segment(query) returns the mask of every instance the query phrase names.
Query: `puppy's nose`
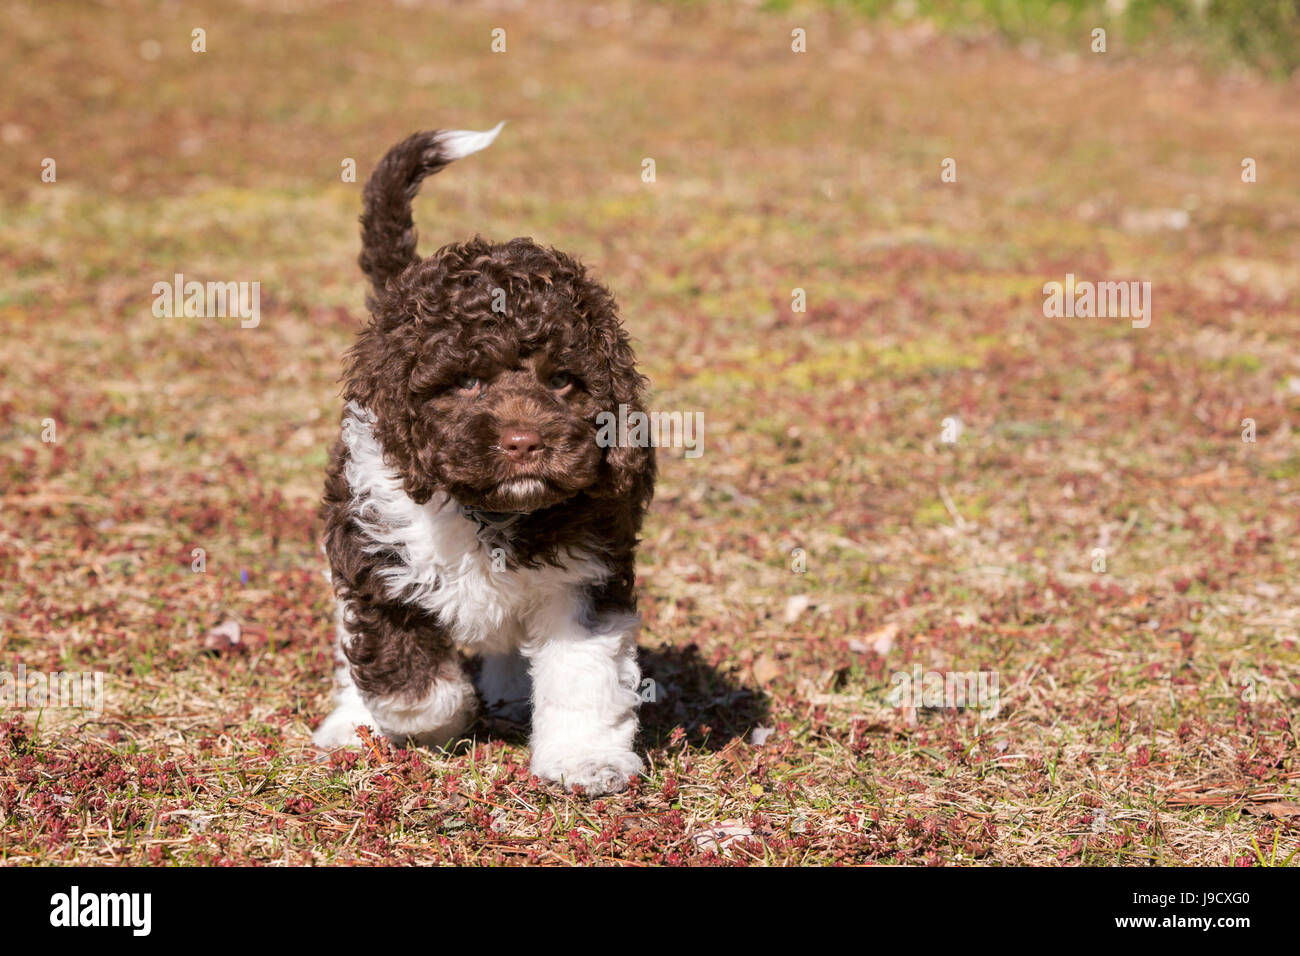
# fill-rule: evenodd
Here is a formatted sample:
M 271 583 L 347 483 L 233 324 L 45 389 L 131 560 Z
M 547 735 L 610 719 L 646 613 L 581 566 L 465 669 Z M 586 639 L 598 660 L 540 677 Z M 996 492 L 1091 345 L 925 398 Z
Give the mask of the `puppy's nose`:
M 537 431 L 515 427 L 511 427 L 503 430 L 500 435 L 500 446 L 507 456 L 514 461 L 525 461 L 540 452 L 543 447 L 541 437 Z

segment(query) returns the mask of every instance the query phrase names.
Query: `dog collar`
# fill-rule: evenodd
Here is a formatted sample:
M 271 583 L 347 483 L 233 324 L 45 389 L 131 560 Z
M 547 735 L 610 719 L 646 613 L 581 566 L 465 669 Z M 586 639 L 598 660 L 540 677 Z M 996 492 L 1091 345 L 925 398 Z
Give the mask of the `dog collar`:
M 476 525 L 476 533 L 480 540 L 494 539 L 506 535 L 509 530 L 525 513 L 521 512 L 495 512 L 479 510 L 465 505 L 460 505 L 460 513 Z

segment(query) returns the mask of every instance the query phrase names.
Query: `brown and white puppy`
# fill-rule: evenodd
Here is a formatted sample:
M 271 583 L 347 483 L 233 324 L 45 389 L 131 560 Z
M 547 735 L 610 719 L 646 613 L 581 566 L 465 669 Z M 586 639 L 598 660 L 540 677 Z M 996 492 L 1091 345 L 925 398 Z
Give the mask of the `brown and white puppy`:
M 492 142 L 501 127 L 487 132 L 439 131 L 417 133 L 389 150 L 364 188 L 362 268 L 373 287 L 367 300 L 372 316 L 348 355 L 340 439 L 332 450 L 323 503 L 324 541 L 337 603 L 339 705 L 313 736 L 322 748 L 355 743 L 357 725 L 369 725 L 399 743 L 443 746 L 468 728 L 477 699 L 462 663 L 462 651 L 483 657 L 479 686 L 486 703 L 531 712 L 531 769 L 537 776 L 596 794 L 620 790 L 643 765 L 633 749 L 639 693 L 634 557 L 639 529 L 654 486 L 655 461 L 650 447 L 601 447 L 597 415 L 641 410 L 644 384 L 612 298 L 573 258 L 522 237 L 499 245 L 479 238 L 444 247 L 425 259 L 418 256 L 410 204 L 423 178 Z

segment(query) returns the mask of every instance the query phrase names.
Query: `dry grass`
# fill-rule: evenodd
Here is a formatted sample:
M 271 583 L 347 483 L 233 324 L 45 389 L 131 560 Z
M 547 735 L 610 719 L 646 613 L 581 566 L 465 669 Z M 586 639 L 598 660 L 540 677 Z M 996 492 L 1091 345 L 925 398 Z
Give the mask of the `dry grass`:
M 105 712 L 12 712 L 0 741 L 0 859 L 10 863 L 811 863 L 1198 864 L 1294 862 L 1300 845 L 1296 705 L 1300 687 L 1300 450 L 1290 422 L 1300 410 L 1300 175 L 1293 91 L 1258 80 L 1117 57 L 1054 59 L 820 14 L 546 4 L 469 11 L 450 5 L 285 3 L 25 5 L 0 13 L 0 56 L 13 72 L 1 157 L 0 562 L 3 667 L 106 672 Z M 705 455 L 692 461 L 668 453 L 644 548 L 645 670 L 660 692 L 644 710 L 649 771 L 632 793 L 591 803 L 529 781 L 522 727 L 483 722 L 453 751 L 313 753 L 308 732 L 328 710 L 330 602 L 316 546 L 315 502 L 336 417 L 338 360 L 361 316 L 356 227 L 360 186 L 339 181 L 347 156 L 365 173 L 384 147 L 416 127 L 485 127 L 511 120 L 497 146 L 429 184 L 416 212 L 427 247 L 469 234 L 528 235 L 580 253 L 618 293 L 661 407 L 705 412 Z M 1041 286 L 1065 276 L 1153 281 L 1156 317 L 1144 331 L 1121 319 L 1044 319 Z M 152 284 L 178 272 L 200 280 L 261 282 L 262 321 L 152 317 Z M 891 675 L 914 670 L 997 672 L 999 713 L 891 707 Z M 239 653 L 205 653 L 203 634 L 228 615 L 245 625 Z M 809 29 L 810 53 L 789 53 L 791 25 Z M 505 56 L 487 50 L 495 26 L 509 31 Z M 947 417 L 965 425 L 955 445 L 939 440 Z M 194 26 L 208 30 L 208 53 L 189 52 Z M 1259 182 L 1240 182 L 1242 157 L 1258 161 Z M 945 156 L 958 160 L 958 183 L 939 182 Z M 58 183 L 39 182 L 45 156 L 57 159 Z M 790 311 L 793 288 L 807 290 L 808 312 Z M 642 158 L 657 160 L 657 182 L 641 182 Z M 206 573 L 191 572 L 192 548 L 206 549 Z M 1241 442 L 1244 417 L 1257 421 L 1258 442 Z M 57 443 L 40 441 L 43 419 L 57 421 Z M 1187 228 L 1169 228 L 1168 209 L 1187 211 Z

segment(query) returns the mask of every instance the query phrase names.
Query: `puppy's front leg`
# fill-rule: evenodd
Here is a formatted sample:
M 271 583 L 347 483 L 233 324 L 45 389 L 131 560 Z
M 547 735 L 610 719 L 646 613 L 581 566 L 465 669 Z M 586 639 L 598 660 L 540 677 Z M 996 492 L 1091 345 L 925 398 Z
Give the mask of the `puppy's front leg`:
M 528 636 L 521 649 L 529 661 L 533 685 L 531 771 L 540 778 L 573 787 L 580 786 L 591 796 L 625 789 L 629 777 L 639 772 L 643 762 L 631 748 L 637 729 L 640 672 L 636 660 L 636 634 L 640 619 L 634 614 L 617 614 L 591 619 L 588 602 L 577 592 L 554 597 L 526 621 Z
M 408 743 L 435 748 L 445 746 L 465 730 L 472 720 L 476 704 L 475 692 L 444 629 L 432 614 L 400 603 L 358 599 L 341 594 L 339 644 L 349 665 L 338 708 L 317 732 L 317 742 L 326 746 L 355 743 L 355 724 L 368 722 L 400 747 Z

